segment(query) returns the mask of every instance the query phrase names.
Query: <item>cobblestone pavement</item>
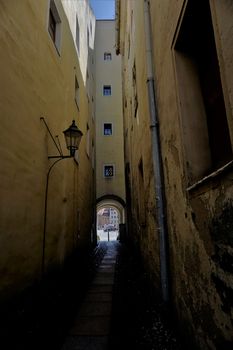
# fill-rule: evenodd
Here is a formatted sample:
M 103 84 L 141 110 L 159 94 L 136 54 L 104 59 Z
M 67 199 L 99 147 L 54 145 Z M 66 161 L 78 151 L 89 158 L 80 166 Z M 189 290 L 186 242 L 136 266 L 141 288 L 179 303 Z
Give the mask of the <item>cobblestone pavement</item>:
M 124 349 L 162 350 L 182 350 L 181 342 L 175 329 L 175 322 L 170 314 L 161 301 L 155 294 L 150 285 L 148 277 L 144 271 L 139 261 L 132 252 L 123 245 L 119 245 L 118 257 L 115 272 L 115 284 L 113 294 L 113 303 L 111 333 L 109 350 Z

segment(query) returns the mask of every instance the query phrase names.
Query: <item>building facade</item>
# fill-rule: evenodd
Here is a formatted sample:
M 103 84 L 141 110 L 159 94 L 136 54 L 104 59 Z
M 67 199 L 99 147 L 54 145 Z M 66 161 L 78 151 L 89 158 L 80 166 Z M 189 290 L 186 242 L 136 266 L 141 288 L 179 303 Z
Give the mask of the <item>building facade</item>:
M 93 74 L 88 61 L 94 45 L 95 18 L 86 1 L 71 1 L 49 0 L 34 1 L 33 0 L 0 2 L 1 21 L 0 28 L 1 63 L 0 74 L 1 78 L 0 105 L 1 124 L 0 129 L 1 168 L 0 177 L 1 188 L 0 221 L 0 244 L 1 248 L 0 261 L 0 301 L 8 299 L 39 280 L 51 270 L 59 268 L 64 262 L 77 248 L 91 245 L 91 234 L 94 218 L 95 185 L 94 181 L 93 156 L 95 139 L 92 100 L 92 83 L 86 82 Z M 83 134 L 80 146 L 73 159 L 65 159 L 51 167 L 55 159 L 48 159 L 48 156 L 58 156 L 61 147 L 64 155 L 68 154 L 64 141 L 63 132 L 71 123 L 74 119 Z M 46 183 L 49 170 L 48 191 L 46 195 Z M 49 131 L 53 135 L 55 143 L 50 135 Z M 54 135 L 59 135 L 59 141 Z M 45 200 L 47 207 L 45 211 Z
M 96 185 L 97 191 L 96 196 L 98 204 L 98 209 L 111 206 L 123 210 L 122 205 L 125 201 L 124 159 L 123 150 L 123 126 L 122 103 L 121 68 L 121 57 L 117 56 L 114 48 L 115 42 L 115 20 L 97 20 L 96 25 L 95 56 L 95 69 L 96 97 L 95 101 L 96 105 L 95 113 L 96 117 Z
M 99 210 L 97 214 L 97 229 L 100 230 L 104 229 L 109 223 L 109 209 L 105 208 L 100 210 Z
M 113 208 L 109 207 L 109 208 L 100 209 L 97 214 L 97 227 L 99 230 L 107 228 L 105 227 L 109 225 L 110 225 L 116 229 L 119 229 L 119 215 L 117 210 Z
M 110 208 L 109 218 L 110 220 L 110 224 L 114 226 L 114 228 L 118 229 L 119 227 L 119 218 L 117 210 L 113 208 Z
M 142 254 L 148 270 L 155 285 L 160 285 L 163 297 L 173 305 L 181 328 L 186 335 L 194 338 L 193 348 L 208 349 L 231 348 L 233 340 L 233 323 L 232 312 L 233 278 L 232 261 L 233 257 L 232 222 L 233 205 L 232 168 L 233 122 L 233 95 L 232 91 L 233 75 L 233 5 L 231 1 L 206 0 L 201 2 L 190 0 L 173 1 L 169 0 L 138 1 L 116 0 L 116 49 L 122 58 L 124 131 L 127 213 L 130 239 L 135 242 Z

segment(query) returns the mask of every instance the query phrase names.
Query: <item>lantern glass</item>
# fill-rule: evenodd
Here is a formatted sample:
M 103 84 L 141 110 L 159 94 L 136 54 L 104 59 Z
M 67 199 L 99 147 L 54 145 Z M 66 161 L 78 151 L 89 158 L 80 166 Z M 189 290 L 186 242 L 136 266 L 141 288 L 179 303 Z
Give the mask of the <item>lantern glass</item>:
M 80 142 L 83 134 L 82 133 L 75 124 L 75 122 L 73 119 L 72 124 L 68 129 L 63 132 L 64 133 L 67 147 L 68 150 L 70 150 L 70 155 L 73 156 L 74 156 L 75 152 L 79 147 Z

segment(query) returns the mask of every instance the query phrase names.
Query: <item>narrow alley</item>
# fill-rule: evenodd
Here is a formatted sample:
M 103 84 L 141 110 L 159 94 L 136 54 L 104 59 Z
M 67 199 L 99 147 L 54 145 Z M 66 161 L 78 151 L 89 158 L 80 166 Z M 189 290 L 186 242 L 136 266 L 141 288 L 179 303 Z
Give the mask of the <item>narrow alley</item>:
M 111 350 L 120 349 L 171 350 L 181 350 L 181 344 L 177 337 L 176 323 L 172 315 L 162 302 L 159 296 L 154 300 L 153 290 L 138 258 L 124 245 L 116 241 L 106 243 L 107 249 L 94 278 L 80 307 L 63 346 L 61 350 L 73 350 L 94 349 L 99 350 L 106 349 Z
M 1 156 L 0 181 L 0 350 L 109 350 L 128 349 L 155 350 L 233 350 L 233 52 L 233 0 L 0 0 L 0 152 Z
M 100 242 L 95 252 L 86 263 L 89 267 L 83 275 L 73 260 L 73 267 L 68 278 L 66 270 L 63 280 L 50 281 L 39 293 L 37 289 L 14 305 L 14 310 L 6 310 L 9 318 L 1 319 L 1 349 L 8 350 L 15 348 L 22 350 L 36 349 L 65 350 L 96 350 L 135 349 L 182 350 L 181 343 L 177 333 L 176 324 L 171 313 L 158 296 L 154 298 L 154 291 L 138 257 L 126 245 L 116 241 L 110 242 Z

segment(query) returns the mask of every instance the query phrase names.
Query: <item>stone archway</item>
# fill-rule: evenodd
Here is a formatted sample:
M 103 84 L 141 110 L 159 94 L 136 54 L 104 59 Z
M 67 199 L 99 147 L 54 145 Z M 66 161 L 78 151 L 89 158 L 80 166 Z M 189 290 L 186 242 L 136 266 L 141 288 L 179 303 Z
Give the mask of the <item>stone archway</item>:
M 116 209 L 119 213 L 120 217 L 120 223 L 125 224 L 125 201 L 121 198 L 115 195 L 106 195 L 97 199 L 96 203 L 96 207 L 97 211 L 105 207 L 112 207 Z
M 103 209 L 107 208 L 111 208 L 115 209 L 118 214 L 119 220 L 119 235 L 120 233 L 120 232 L 125 225 L 125 204 L 124 200 L 117 196 L 113 195 L 106 195 L 97 199 L 96 204 L 96 211 L 97 213 Z

